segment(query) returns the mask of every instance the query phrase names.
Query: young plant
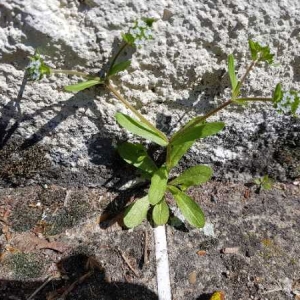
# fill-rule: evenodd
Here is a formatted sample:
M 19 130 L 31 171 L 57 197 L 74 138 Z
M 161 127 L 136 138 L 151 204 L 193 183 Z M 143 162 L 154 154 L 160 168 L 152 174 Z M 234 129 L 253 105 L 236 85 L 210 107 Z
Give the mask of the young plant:
M 263 175 L 265 176 L 259 178 L 255 178 L 253 181 L 258 187 L 258 191 L 262 190 L 261 189 L 265 190 L 269 190 L 272 189 L 274 183 L 272 179 L 267 175 Z
M 137 227 L 147 216 L 150 209 L 154 225 L 162 225 L 168 222 L 170 214 L 169 204 L 166 200 L 166 195 L 170 193 L 185 219 L 193 226 L 199 228 L 203 227 L 205 223 L 205 217 L 201 208 L 187 193 L 188 188 L 203 184 L 211 178 L 213 171 L 209 166 L 203 165 L 194 166 L 186 170 L 176 178 L 170 178 L 171 172 L 178 164 L 181 159 L 197 140 L 219 133 L 226 125 L 222 122 L 207 122 L 208 118 L 231 104 L 240 105 L 250 102 L 260 101 L 272 104 L 280 112 L 286 113 L 290 112 L 294 115 L 300 114 L 299 95 L 296 91 L 283 92 L 280 82 L 276 87 L 271 98 L 259 97 L 247 97 L 241 96 L 241 90 L 248 74 L 255 66 L 261 63 L 272 64 L 274 55 L 270 52 L 270 48 L 250 40 L 249 45 L 252 60 L 243 76 L 239 79 L 236 75 L 234 57 L 231 53 L 228 57 L 228 71 L 231 84 L 231 98 L 205 115 L 193 118 L 172 136 L 168 137 L 151 123 L 120 94 L 111 83 L 112 77 L 130 66 L 130 60 L 118 62 L 120 55 L 126 47 L 135 47 L 139 48 L 148 40 L 153 39 L 152 24 L 156 20 L 144 17 L 141 21 L 136 21 L 131 29 L 121 36 L 123 40 L 118 51 L 111 61 L 110 66 L 104 75 L 90 74 L 69 70 L 61 70 L 51 69 L 45 65 L 39 54 L 35 54 L 27 70 L 28 77 L 32 80 L 39 80 L 45 75 L 62 73 L 80 76 L 87 80 L 74 85 L 66 86 L 65 90 L 71 92 L 77 92 L 96 85 L 101 85 L 112 93 L 133 113 L 135 117 L 118 112 L 115 116 L 117 123 L 129 132 L 165 148 L 166 156 L 163 165 L 158 165 L 151 159 L 143 145 L 126 142 L 118 146 L 118 151 L 121 157 L 128 163 L 139 169 L 143 177 L 151 181 L 147 195 L 131 204 L 125 209 L 124 222 L 128 228 Z

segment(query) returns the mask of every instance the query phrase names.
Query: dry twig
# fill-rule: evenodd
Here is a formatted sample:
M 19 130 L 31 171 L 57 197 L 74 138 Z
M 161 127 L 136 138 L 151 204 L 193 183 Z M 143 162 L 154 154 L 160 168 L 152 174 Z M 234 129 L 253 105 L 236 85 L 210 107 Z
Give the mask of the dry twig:
M 117 249 L 117 250 L 123 259 L 124 261 L 132 272 L 133 272 L 135 276 L 139 277 L 139 275 L 137 271 L 132 265 L 129 260 L 122 251 L 118 248 Z

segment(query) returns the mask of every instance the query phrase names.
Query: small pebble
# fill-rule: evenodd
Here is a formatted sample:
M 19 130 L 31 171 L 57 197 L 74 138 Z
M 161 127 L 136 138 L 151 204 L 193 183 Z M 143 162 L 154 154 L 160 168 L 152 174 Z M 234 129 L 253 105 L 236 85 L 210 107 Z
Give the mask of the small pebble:
M 190 284 L 195 284 L 197 279 L 197 275 L 196 271 L 192 271 L 189 275 L 188 279 Z

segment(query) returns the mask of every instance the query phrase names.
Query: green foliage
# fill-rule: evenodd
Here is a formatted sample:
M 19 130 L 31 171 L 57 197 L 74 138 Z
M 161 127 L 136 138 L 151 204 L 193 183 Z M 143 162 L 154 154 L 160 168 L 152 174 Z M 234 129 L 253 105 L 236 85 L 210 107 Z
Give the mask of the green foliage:
M 253 180 L 255 184 L 256 184 L 260 187 L 259 188 L 265 189 L 263 190 L 268 190 L 272 189 L 274 183 L 272 179 L 268 177 L 270 176 L 266 175 L 262 176 L 264 177 L 258 178 L 257 178 Z
M 203 212 L 196 202 L 190 197 L 188 195 L 181 191 L 177 188 L 169 185 L 168 188 L 174 197 L 179 208 L 185 218 L 191 225 L 195 227 L 200 228 L 204 227 L 205 221 L 205 217 Z
M 156 143 L 157 144 L 163 146 L 167 146 L 168 142 L 163 139 L 160 134 L 159 131 L 155 131 L 146 124 L 142 122 L 132 118 L 129 116 L 118 112 L 115 116 L 116 119 L 120 126 L 124 127 L 126 129 L 130 132 Z
M 128 44 L 131 45 L 133 45 L 135 40 L 133 36 L 129 33 L 124 33 L 126 34 L 122 34 L 123 41 Z
M 300 93 L 294 90 L 286 91 L 283 92 L 280 84 L 277 84 L 277 85 L 273 94 L 273 103 L 278 112 L 284 113 L 288 113 L 294 115 L 295 117 L 300 116 Z
M 290 93 L 294 96 L 293 100 L 294 100 L 291 104 L 291 113 L 296 116 L 300 116 L 300 93 L 296 91 L 290 91 Z
M 238 81 L 236 86 L 232 93 L 232 99 L 238 103 L 238 99 L 237 101 L 236 99 L 240 93 L 241 83 L 242 82 Z
M 199 185 L 208 181 L 211 177 L 213 173 L 212 169 L 210 167 L 202 165 L 198 165 L 190 168 L 185 171 L 179 176 L 170 182 L 169 181 L 169 185 L 180 186 L 181 190 L 184 190 L 191 186 Z
M 146 218 L 149 207 L 149 203 L 148 196 L 142 197 L 144 198 L 139 199 L 127 207 L 124 214 L 124 223 L 128 228 L 132 228 L 137 226 L 141 224 L 144 219 Z
M 99 84 L 103 84 L 103 81 L 99 78 L 95 78 L 97 79 L 92 79 L 87 81 L 81 82 L 77 84 L 66 86 L 64 88 L 66 91 L 71 92 L 78 92 L 91 87 Z
M 170 152 L 168 164 L 169 169 L 171 169 L 177 165 L 180 160 L 184 155 L 190 148 L 194 143 L 194 141 L 189 141 L 191 142 L 185 142 L 178 146 L 179 145 L 174 145 L 170 144 Z
M 165 200 L 163 198 L 159 203 L 154 206 L 152 213 L 152 218 L 155 224 L 158 225 L 163 225 L 167 223 L 169 218 L 169 208 Z
M 129 45 L 132 46 L 140 47 L 145 44 L 146 41 L 149 40 L 153 39 L 153 33 L 151 29 L 153 24 L 156 20 L 157 19 L 151 18 L 142 18 L 141 20 L 137 20 L 134 24 L 132 28 L 129 29 L 129 32 L 122 34 L 123 41 Z
M 156 225 L 162 225 L 167 223 L 169 218 L 169 207 L 165 200 L 167 191 L 171 192 L 179 208 L 186 219 L 191 225 L 199 228 L 204 226 L 205 219 L 202 210 L 195 201 L 184 192 L 188 187 L 201 184 L 209 180 L 212 175 L 212 168 L 202 165 L 191 167 L 168 183 L 170 171 L 178 164 L 180 160 L 192 146 L 197 139 L 208 137 L 221 131 L 226 125 L 222 122 L 206 122 L 207 119 L 231 103 L 243 105 L 251 101 L 270 101 L 278 111 L 286 113 L 300 114 L 300 100 L 299 93 L 295 91 L 283 92 L 280 84 L 277 85 L 271 98 L 239 98 L 245 78 L 254 66 L 259 62 L 273 63 L 274 54 L 272 54 L 268 46 L 263 46 L 253 40 L 249 40 L 249 47 L 253 61 L 247 69 L 243 77 L 239 81 L 236 74 L 234 57 L 231 53 L 228 57 L 228 71 L 232 89 L 231 99 L 204 115 L 193 118 L 169 139 L 166 135 L 149 122 L 128 102 L 118 93 L 110 82 L 111 77 L 127 69 L 132 61 L 128 60 L 116 63 L 119 56 L 126 47 L 130 46 L 140 48 L 147 41 L 153 39 L 152 25 L 156 20 L 152 18 L 143 18 L 134 22 L 133 26 L 126 33 L 122 34 L 123 42 L 117 54 L 112 59 L 106 76 L 91 76 L 81 72 L 62 70 L 51 70 L 43 61 L 37 51 L 31 59 L 31 64 L 25 69 L 29 80 L 39 80 L 45 75 L 59 72 L 71 75 L 77 75 L 87 78 L 86 81 L 65 87 L 65 91 L 77 92 L 96 85 L 101 85 L 113 93 L 137 118 L 118 112 L 115 117 L 118 124 L 133 134 L 166 148 L 166 159 L 157 166 L 149 156 L 145 147 L 140 144 L 124 143 L 118 146 L 118 151 L 121 157 L 128 163 L 138 168 L 145 178 L 151 180 L 148 195 L 138 200 L 126 208 L 124 219 L 124 224 L 130 228 L 137 226 L 146 218 L 148 210 L 152 210 L 152 219 Z M 265 189 L 271 188 L 271 180 L 265 176 L 254 182 Z
M 142 20 L 146 23 L 148 27 L 152 27 L 153 23 L 157 21 L 157 19 L 153 18 L 142 18 Z
M 282 87 L 280 83 L 278 83 L 275 88 L 274 92 L 273 93 L 273 100 L 276 104 L 277 103 L 281 100 L 283 96 Z
M 108 77 L 110 77 L 116 74 L 125 70 L 130 66 L 131 62 L 130 60 L 126 61 L 123 61 L 114 65 L 111 69 L 108 74 Z
M 271 53 L 270 50 L 269 46 L 263 46 L 259 44 L 259 43 L 252 40 L 249 40 L 249 47 L 251 54 L 251 56 L 252 60 L 256 61 L 263 61 L 269 63 L 267 64 L 272 64 L 273 62 L 274 54 Z
M 31 60 L 31 61 L 27 67 L 26 68 L 26 72 L 28 80 L 35 81 L 41 80 L 44 76 L 45 75 L 49 75 L 51 70 L 50 67 L 45 64 L 43 59 L 42 59 L 38 50 L 36 50 L 33 56 L 28 58 Z
M 151 179 L 151 184 L 148 192 L 149 200 L 150 204 L 154 205 L 161 201 L 165 193 L 167 186 L 168 177 L 168 173 L 166 168 L 167 167 L 163 166 L 154 173 Z
M 232 54 L 231 53 L 228 57 L 228 71 L 231 83 L 232 89 L 233 92 L 236 89 L 237 85 L 237 78 L 235 73 L 235 69 L 234 58 Z
M 131 164 L 145 172 L 149 175 L 152 175 L 157 169 L 156 165 L 155 164 L 152 159 L 148 156 L 147 152 L 144 146 L 140 144 L 134 144 L 126 142 L 119 145 L 118 146 L 118 151 L 120 155 L 127 163 Z
M 217 133 L 223 129 L 225 125 L 223 122 L 213 122 L 209 123 L 192 125 L 185 130 L 184 130 L 182 134 L 174 136 L 171 140 L 171 144 L 174 146 L 176 145 L 180 145 L 184 144 L 188 142 L 193 142 L 198 139 L 213 135 Z

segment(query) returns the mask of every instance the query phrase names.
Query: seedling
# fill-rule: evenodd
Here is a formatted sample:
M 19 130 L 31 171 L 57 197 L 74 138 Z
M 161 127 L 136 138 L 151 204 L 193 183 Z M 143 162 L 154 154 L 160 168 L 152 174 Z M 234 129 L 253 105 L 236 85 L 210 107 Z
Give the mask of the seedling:
M 157 144 L 166 149 L 166 156 L 163 165 L 158 165 L 151 159 L 143 145 L 126 142 L 118 146 L 118 151 L 121 157 L 128 163 L 139 169 L 144 177 L 150 181 L 150 186 L 147 195 L 131 204 L 125 209 L 124 220 L 125 225 L 130 228 L 138 226 L 147 216 L 150 209 L 152 216 L 152 220 L 155 225 L 162 225 L 168 222 L 170 215 L 169 205 L 166 201 L 166 193 L 171 194 L 185 219 L 193 226 L 199 228 L 203 227 L 205 223 L 204 213 L 198 204 L 188 195 L 187 191 L 190 187 L 200 185 L 206 182 L 211 178 L 213 171 L 209 166 L 203 165 L 194 166 L 186 170 L 176 178 L 170 178 L 170 174 L 173 168 L 177 166 L 180 160 L 197 140 L 219 133 L 226 125 L 222 122 L 207 122 L 208 118 L 230 105 L 243 105 L 249 102 L 263 102 L 272 104 L 279 112 L 300 115 L 299 93 L 293 90 L 284 92 L 280 83 L 276 85 L 272 97 L 248 97 L 242 96 L 242 87 L 249 72 L 257 65 L 263 63 L 272 64 L 274 56 L 271 52 L 269 47 L 250 40 L 249 45 L 251 56 L 251 62 L 247 68 L 245 74 L 239 79 L 236 75 L 234 57 L 231 53 L 228 57 L 228 69 L 231 86 L 231 98 L 205 115 L 193 118 L 179 130 L 169 137 L 151 123 L 122 96 L 112 84 L 112 78 L 117 74 L 127 69 L 130 65 L 130 60 L 118 62 L 120 55 L 126 47 L 135 47 L 140 48 L 148 40 L 153 39 L 152 25 L 156 20 L 145 18 L 140 21 L 136 21 L 133 26 L 128 32 L 122 35 L 122 43 L 117 53 L 111 61 L 109 69 L 104 75 L 90 74 L 69 70 L 58 70 L 49 68 L 43 61 L 38 52 L 31 58 L 31 62 L 27 69 L 28 78 L 32 80 L 39 80 L 45 75 L 60 73 L 81 76 L 87 80 L 74 85 L 66 86 L 65 90 L 71 92 L 77 92 L 96 85 L 101 85 L 115 95 L 135 117 L 119 112 L 115 115 L 117 123 L 128 131 L 140 137 Z M 267 177 L 263 177 L 258 183 L 265 189 L 271 185 Z
M 268 177 L 270 176 L 267 175 L 265 175 L 262 177 L 254 179 L 253 183 L 254 182 L 258 187 L 258 190 L 262 189 L 264 190 L 268 190 L 272 189 L 274 183 L 272 179 Z

